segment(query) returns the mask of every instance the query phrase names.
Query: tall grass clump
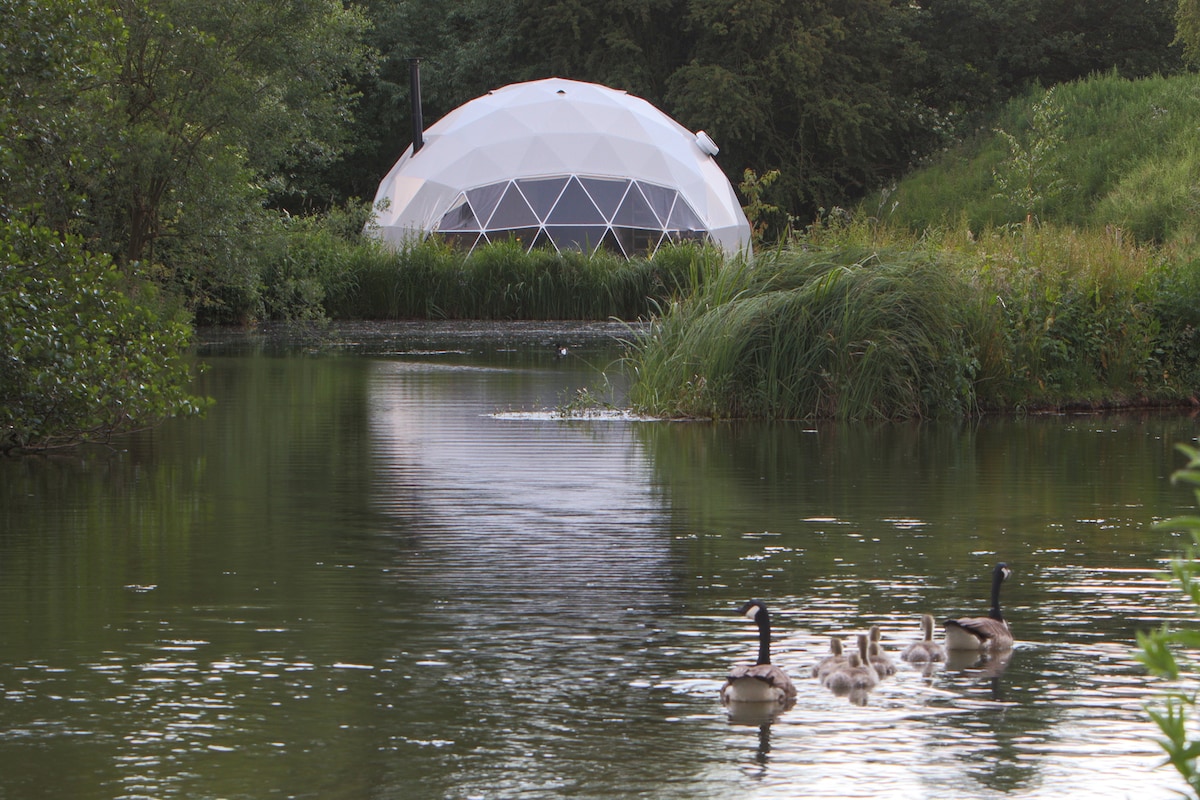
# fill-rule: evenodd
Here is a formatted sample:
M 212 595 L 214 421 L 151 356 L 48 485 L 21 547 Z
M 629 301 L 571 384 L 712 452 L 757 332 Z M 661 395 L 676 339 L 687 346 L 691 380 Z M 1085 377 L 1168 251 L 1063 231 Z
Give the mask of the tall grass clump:
M 698 272 L 693 262 L 722 257 L 715 249 L 691 245 L 663 246 L 653 257 L 629 260 L 602 250 L 592 253 L 538 249 L 528 252 L 516 241 L 494 242 L 465 255 L 435 237 L 394 250 L 369 242 L 363 243 L 361 257 L 354 267 L 352 285 L 329 310 L 333 316 L 381 319 L 636 319 L 649 315 L 652 305 L 689 291 Z
M 967 346 L 970 311 L 964 285 L 934 257 L 920 251 L 805 248 L 794 247 L 761 255 L 755 263 L 728 262 L 687 298 L 674 303 L 655 321 L 647 338 L 635 344 L 629 360 L 636 376 L 630 399 L 642 412 L 699 417 L 836 418 L 904 418 L 966 413 L 974 408 L 973 375 L 976 366 Z

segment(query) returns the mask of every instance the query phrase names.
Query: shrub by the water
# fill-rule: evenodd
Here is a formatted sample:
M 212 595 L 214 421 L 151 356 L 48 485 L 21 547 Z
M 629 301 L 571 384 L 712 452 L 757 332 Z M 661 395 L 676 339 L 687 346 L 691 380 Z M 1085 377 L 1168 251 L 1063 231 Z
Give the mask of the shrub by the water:
M 1200 673 L 1194 655 L 1200 645 L 1200 630 L 1178 623 L 1164 624 L 1158 630 L 1137 632 L 1138 649 L 1134 656 L 1154 674 L 1171 680 L 1160 700 L 1147 707 L 1148 714 L 1164 736 L 1158 741 L 1166 754 L 1168 763 L 1178 772 L 1190 790 L 1188 797 L 1200 797 L 1200 771 L 1197 761 L 1200 756 L 1200 741 L 1197 737 L 1198 705 L 1195 681 Z M 1190 536 L 1183 554 L 1170 560 L 1170 576 L 1194 622 L 1200 605 L 1200 517 L 1192 514 L 1164 520 L 1156 527 L 1185 530 Z M 1186 445 L 1177 446 L 1188 458 L 1188 464 L 1172 475 L 1172 482 L 1200 487 L 1200 451 Z M 1194 489 L 1194 497 L 1200 504 L 1200 489 Z
M 189 394 L 190 371 L 186 353 L 190 328 L 165 318 L 151 304 L 134 298 L 140 292 L 153 292 L 149 286 L 131 286 L 108 256 L 88 252 L 80 239 L 10 219 L 0 230 L 0 452 L 45 450 L 88 442 L 107 441 L 116 435 L 154 425 L 165 418 L 199 413 L 207 402 Z

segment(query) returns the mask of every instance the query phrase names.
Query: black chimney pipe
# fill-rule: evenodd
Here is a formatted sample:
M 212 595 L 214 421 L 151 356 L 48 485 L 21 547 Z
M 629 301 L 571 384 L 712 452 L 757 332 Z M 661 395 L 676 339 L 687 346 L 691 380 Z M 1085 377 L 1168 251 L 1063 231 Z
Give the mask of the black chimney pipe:
M 409 58 L 410 74 L 410 85 L 412 128 L 413 135 L 412 152 L 414 156 L 423 146 L 423 117 L 420 87 L 419 58 Z

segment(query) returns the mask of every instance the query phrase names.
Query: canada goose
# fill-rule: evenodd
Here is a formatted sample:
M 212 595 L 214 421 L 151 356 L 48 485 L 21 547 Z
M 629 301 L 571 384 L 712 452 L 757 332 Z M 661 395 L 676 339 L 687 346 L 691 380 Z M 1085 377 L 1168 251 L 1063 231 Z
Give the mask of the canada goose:
M 866 635 L 860 634 L 858 638 L 858 652 L 851 653 L 845 665 L 827 675 L 823 682 L 826 687 L 836 692 L 846 692 L 856 689 L 868 689 L 874 687 L 878 682 L 878 676 L 875 670 L 870 666 L 866 657 L 868 650 L 868 640 Z
M 1009 626 L 1002 616 L 999 599 L 1001 585 L 1012 573 L 1006 563 L 1001 562 L 996 565 L 993 571 L 991 595 L 991 608 L 988 616 L 944 620 L 943 625 L 946 632 L 946 649 L 951 650 L 996 650 L 1012 647 L 1013 639 Z
M 942 646 L 933 640 L 934 617 L 929 614 L 924 614 L 921 619 L 922 639 L 912 643 L 903 650 L 900 656 L 902 660 L 915 663 L 922 663 L 943 661 L 946 657 L 945 650 Z
M 897 671 L 892 659 L 883 649 L 881 639 L 881 632 L 878 625 L 872 625 L 869 631 L 869 644 L 868 657 L 869 663 L 875 670 L 880 678 L 892 675 Z
M 561 345 L 556 345 L 556 356 L 560 358 L 566 357 L 569 353 L 567 346 Z
M 831 637 L 830 644 L 830 654 L 817 663 L 812 669 L 812 676 L 822 680 L 831 672 L 839 668 L 847 663 L 847 659 L 843 652 L 842 641 L 836 637 Z
M 751 666 L 734 666 L 719 693 L 723 702 L 766 702 L 785 703 L 796 696 L 795 686 L 785 672 L 770 662 L 770 617 L 766 606 L 759 600 L 750 600 L 739 609 L 738 613 L 756 622 L 759 633 L 759 649 L 757 662 Z

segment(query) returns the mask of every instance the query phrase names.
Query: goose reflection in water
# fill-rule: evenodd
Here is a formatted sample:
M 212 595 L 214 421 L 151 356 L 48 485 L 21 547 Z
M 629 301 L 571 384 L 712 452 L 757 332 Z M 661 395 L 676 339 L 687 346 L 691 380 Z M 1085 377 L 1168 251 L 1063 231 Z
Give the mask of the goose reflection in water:
M 945 670 L 957 672 L 967 676 L 978 677 L 990 685 L 991 699 L 997 702 L 1003 701 L 1003 676 L 1011 661 L 1014 653 L 1012 647 L 993 653 L 981 653 L 977 651 L 948 651 Z

